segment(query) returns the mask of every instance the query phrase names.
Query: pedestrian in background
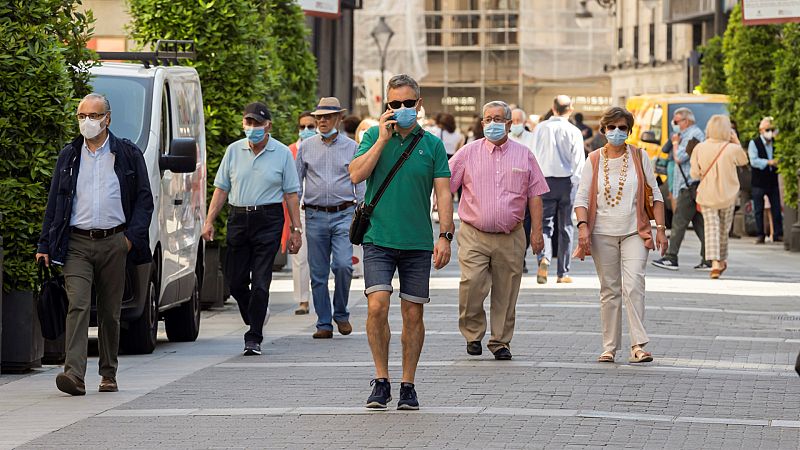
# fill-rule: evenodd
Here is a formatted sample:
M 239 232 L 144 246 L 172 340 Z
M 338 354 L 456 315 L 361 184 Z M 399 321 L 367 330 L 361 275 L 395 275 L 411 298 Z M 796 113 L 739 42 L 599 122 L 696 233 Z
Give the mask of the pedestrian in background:
M 288 255 L 292 266 L 293 290 L 293 296 L 299 307 L 295 310 L 295 315 L 304 315 L 309 313 L 309 301 L 311 297 L 310 286 L 310 272 L 308 263 L 307 244 L 305 235 L 301 233 L 301 246 L 297 253 Z M 299 147 L 303 141 L 316 135 L 316 121 L 309 111 L 300 114 L 298 118 L 298 140 L 288 146 L 295 160 L 296 160 Z M 281 245 L 284 250 L 291 234 L 290 227 L 291 220 L 286 203 L 284 201 L 284 226 L 282 236 Z M 305 229 L 305 216 L 300 214 L 301 228 Z
M 727 268 L 728 244 L 728 232 L 732 223 L 735 204 L 740 189 L 737 167 L 747 165 L 749 160 L 731 126 L 731 122 L 727 115 L 713 115 L 708 122 L 705 135 L 707 140 L 695 147 L 691 157 L 691 178 L 700 180 L 697 189 L 697 203 L 701 208 L 705 228 L 704 233 L 706 241 L 705 257 L 712 261 L 711 279 L 718 279 Z
M 526 121 L 528 117 L 526 112 L 520 108 L 514 108 L 512 111 L 512 120 L 508 137 L 512 141 L 522 144 L 532 152 L 533 147 L 533 133 L 526 129 Z M 527 249 L 530 244 L 531 224 L 531 218 L 529 210 L 526 207 L 523 225 L 525 235 L 526 243 L 523 255 L 523 274 L 528 272 L 525 260 L 527 253 Z
M 529 237 L 534 254 L 540 252 L 544 246 L 541 228 L 542 203 L 541 195 L 548 191 L 547 184 L 535 159 L 529 148 L 509 139 L 508 132 L 512 125 L 512 111 L 506 103 L 494 100 L 483 106 L 484 139 L 469 144 L 461 149 L 450 161 L 451 176 L 450 189 L 453 193 L 463 186 L 463 198 L 459 204 L 460 230 L 458 236 L 458 257 L 461 270 L 459 289 L 459 328 L 467 343 L 467 354 L 479 356 L 482 352 L 481 341 L 486 331 L 486 318 L 483 303 L 491 290 L 491 337 L 487 346 L 498 360 L 512 359 L 510 344 L 515 329 L 515 311 L 522 275 L 522 268 L 527 242 L 522 224 L 528 210 L 535 226 Z
M 593 140 L 593 129 L 584 123 L 584 117 L 582 113 L 575 113 L 574 118 L 575 126 L 580 130 L 583 137 L 584 145 L 584 150 L 587 156 L 594 148 L 590 147 Z
M 243 354 L 247 356 L 260 355 L 263 332 L 269 305 L 269 295 L 274 259 L 279 248 L 284 221 L 282 204 L 286 202 L 291 220 L 291 233 L 288 250 L 292 254 L 297 253 L 302 245 L 298 192 L 300 188 L 291 150 L 268 134 L 272 125 L 270 112 L 263 103 L 256 102 L 246 105 L 243 114 L 242 125 L 246 137 L 229 145 L 221 162 L 214 181 L 215 188 L 203 230 L 203 238 L 212 241 L 214 234 L 213 223 L 226 202 L 231 203 L 227 224 L 227 254 L 226 275 L 232 295 L 237 302 L 243 322 L 250 327 L 244 336 L 245 345 Z
M 662 255 L 666 252 L 668 243 L 666 236 L 663 198 L 658 188 L 653 168 L 646 151 L 625 144 L 634 124 L 633 115 L 622 107 L 612 107 L 605 111 L 600 120 L 600 129 L 609 143 L 589 155 L 577 194 L 575 211 L 578 221 L 579 243 L 574 256 L 583 259 L 587 254 L 592 256 L 600 282 L 600 309 L 603 350 L 597 362 L 614 362 L 615 354 L 620 349 L 622 332 L 621 319 L 623 302 L 626 310 L 631 342 L 629 363 L 649 362 L 653 360 L 652 354 L 643 349 L 649 341 L 644 325 L 645 271 L 649 251 L 658 248 Z M 645 186 L 652 188 L 653 206 L 657 231 L 655 241 L 652 236 L 651 223 L 645 208 L 648 200 Z
M 84 97 L 76 110 L 80 135 L 60 151 L 53 175 L 35 259 L 41 263 L 62 265 L 69 307 L 66 318 L 64 371 L 56 376 L 56 386 L 61 391 L 74 396 L 85 395 L 85 377 L 87 362 L 88 328 L 90 323 L 92 291 L 96 291 L 100 392 L 118 392 L 117 379 L 121 305 L 124 290 L 127 264 L 138 265 L 152 262 L 149 240 L 149 228 L 154 207 L 148 174 L 142 151 L 132 141 L 117 138 L 109 129 L 111 122 L 111 107 L 106 97 L 93 93 Z
M 778 160 L 774 158 L 774 138 L 777 132 L 774 126 L 772 117 L 764 117 L 759 124 L 759 136 L 751 141 L 748 146 L 748 152 L 752 169 L 752 195 L 757 233 L 756 244 L 763 244 L 765 240 L 764 222 L 765 196 L 768 198 L 772 217 L 773 237 L 773 242 L 781 242 L 783 238 L 783 229 L 780 193 L 778 181 Z
M 348 300 L 353 273 L 352 256 L 352 244 L 349 239 L 349 229 L 355 206 L 364 196 L 364 183 L 355 184 L 351 182 L 348 167 L 357 150 L 357 143 L 338 130 L 345 109 L 341 108 L 339 100 L 334 97 L 322 97 L 312 114 L 316 120 L 319 134 L 306 139 L 298 152 L 296 163 L 306 224 L 306 237 L 308 244 L 308 261 L 310 268 L 314 308 L 318 317 L 314 339 L 328 339 L 333 337 L 333 321 L 341 335 L 350 335 L 352 327 L 349 321 Z M 333 312 L 331 312 L 331 299 L 328 287 L 328 278 L 332 271 L 334 276 Z
M 673 134 L 671 138 L 672 144 L 672 157 L 675 167 L 672 174 L 671 196 L 675 199 L 669 247 L 667 252 L 662 258 L 651 262 L 654 266 L 664 269 L 676 271 L 679 267 L 678 254 L 689 224 L 692 223 L 694 231 L 700 241 L 700 263 L 693 268 L 697 270 L 711 270 L 711 265 L 705 256 L 705 245 L 703 216 L 698 210 L 696 202 L 696 189 L 698 180 L 691 179 L 691 154 L 695 146 L 706 139 L 703 132 L 696 124 L 695 116 L 691 109 L 683 107 L 677 109 L 673 116 L 672 126 Z
M 390 78 L 387 88 L 387 111 L 381 115 L 379 125 L 368 130 L 349 168 L 352 182 L 359 183 L 366 180 L 366 203 L 370 202 L 394 165 L 412 142 L 418 141 L 377 204 L 370 218 L 370 224 L 363 239 L 365 293 L 368 299 L 367 335 L 376 370 L 372 393 L 367 401 L 367 407 L 384 409 L 392 398 L 388 367 L 390 332 L 388 319 L 393 273 L 399 272 L 401 308 L 403 322 L 402 341 L 403 368 L 398 409 L 419 409 L 414 383 L 416 369 L 424 340 L 423 306 L 430 301 L 429 291 L 431 256 L 436 270 L 444 267 L 450 260 L 450 245 L 454 230 L 449 181 L 450 175 L 445 149 L 440 139 L 425 131 L 417 124 L 416 117 L 422 102 L 418 83 L 408 75 L 402 74 Z M 432 188 L 437 192 L 442 232 L 434 245 L 432 241 L 433 232 L 430 217 L 430 196 Z
M 533 133 L 533 152 L 547 181 L 549 192 L 543 195 L 543 218 L 544 250 L 537 255 L 538 264 L 537 283 L 546 284 L 550 264 L 553 257 L 552 241 L 554 237 L 558 240 L 558 248 L 557 283 L 571 283 L 572 279 L 569 275 L 573 233 L 572 213 L 574 197 L 581 175 L 585 159 L 583 138 L 579 129 L 568 120 L 574 110 L 570 96 L 560 95 L 553 100 L 552 117 L 537 125 Z M 555 229 L 556 218 L 559 229 Z
M 457 129 L 455 119 L 453 115 L 448 113 L 443 113 L 439 115 L 439 125 L 441 130 L 440 137 L 445 147 L 448 160 L 464 145 L 465 138 L 461 131 Z
M 341 126 L 346 134 L 351 140 L 355 140 L 356 133 L 359 126 L 361 122 L 361 118 L 355 115 L 349 115 L 343 117 Z
M 473 122 L 467 137 L 465 143 L 473 142 L 484 138 L 482 122 L 483 118 L 480 116 L 476 116 Z

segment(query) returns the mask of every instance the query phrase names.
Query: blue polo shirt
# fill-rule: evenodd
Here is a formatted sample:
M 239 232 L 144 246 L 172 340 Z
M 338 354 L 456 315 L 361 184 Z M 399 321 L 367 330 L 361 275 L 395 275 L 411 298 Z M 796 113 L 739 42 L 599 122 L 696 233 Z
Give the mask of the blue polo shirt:
M 234 206 L 249 206 L 282 203 L 284 194 L 298 192 L 300 187 L 297 173 L 292 154 L 288 147 L 276 140 L 270 134 L 266 147 L 256 156 L 249 146 L 246 137 L 229 145 L 221 162 L 215 178 L 214 186 L 228 192 L 228 202 Z

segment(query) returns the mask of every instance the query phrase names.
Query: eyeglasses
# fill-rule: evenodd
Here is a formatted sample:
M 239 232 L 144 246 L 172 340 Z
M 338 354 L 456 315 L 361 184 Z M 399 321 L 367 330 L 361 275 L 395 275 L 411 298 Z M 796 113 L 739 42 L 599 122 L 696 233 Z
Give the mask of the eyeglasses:
M 504 123 L 508 121 L 509 120 L 504 117 L 500 116 L 497 116 L 493 117 L 487 117 L 482 120 L 483 123 L 488 125 L 489 124 L 493 122 L 496 123 Z
M 316 129 L 316 125 L 312 124 L 308 125 L 302 126 L 304 125 L 298 125 L 298 131 L 307 130 L 305 129 L 313 131 Z
M 773 132 L 776 130 L 773 128 L 769 128 L 765 129 L 765 132 Z
M 612 125 L 608 125 L 604 128 L 606 128 L 606 131 L 611 131 L 617 129 L 621 130 L 619 131 L 627 132 L 629 129 L 630 128 L 626 125 L 618 125 L 620 126 Z
M 91 120 L 98 120 L 104 117 L 107 113 L 108 112 L 104 113 L 88 113 L 90 114 L 78 113 L 77 115 L 77 119 L 83 121 L 81 120 L 85 120 L 88 116 Z
M 388 102 L 388 106 L 392 109 L 400 109 L 403 105 L 407 108 L 412 108 L 416 106 L 418 99 L 408 99 L 400 101 L 398 100 Z

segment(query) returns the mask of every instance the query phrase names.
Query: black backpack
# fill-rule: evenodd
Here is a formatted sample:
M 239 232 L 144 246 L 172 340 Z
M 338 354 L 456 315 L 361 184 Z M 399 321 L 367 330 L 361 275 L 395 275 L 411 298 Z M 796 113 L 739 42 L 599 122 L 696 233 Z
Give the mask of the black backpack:
M 63 274 L 57 273 L 55 269 L 45 266 L 43 260 L 38 263 L 38 289 L 36 293 L 37 307 L 38 317 L 40 322 L 42 335 L 45 339 L 54 340 L 59 338 L 65 331 L 68 301 Z

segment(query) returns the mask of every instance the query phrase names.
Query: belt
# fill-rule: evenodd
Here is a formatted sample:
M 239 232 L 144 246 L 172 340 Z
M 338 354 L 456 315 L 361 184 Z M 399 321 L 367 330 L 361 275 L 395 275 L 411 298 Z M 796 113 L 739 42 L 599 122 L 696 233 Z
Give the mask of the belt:
M 303 209 L 309 209 L 331 213 L 338 212 L 345 210 L 348 208 L 355 206 L 356 202 L 354 201 L 352 202 L 346 202 L 336 206 L 331 206 L 329 207 L 306 204 L 303 205 Z
M 71 231 L 79 235 L 86 236 L 94 240 L 97 239 L 103 239 L 111 236 L 118 233 L 126 230 L 126 226 L 124 224 L 110 229 L 99 229 L 85 230 L 74 227 L 71 227 Z
M 251 206 L 235 206 L 231 205 L 229 210 L 233 213 L 246 213 L 260 211 L 268 210 L 282 207 L 282 203 L 273 203 L 275 204 L 270 204 Z

